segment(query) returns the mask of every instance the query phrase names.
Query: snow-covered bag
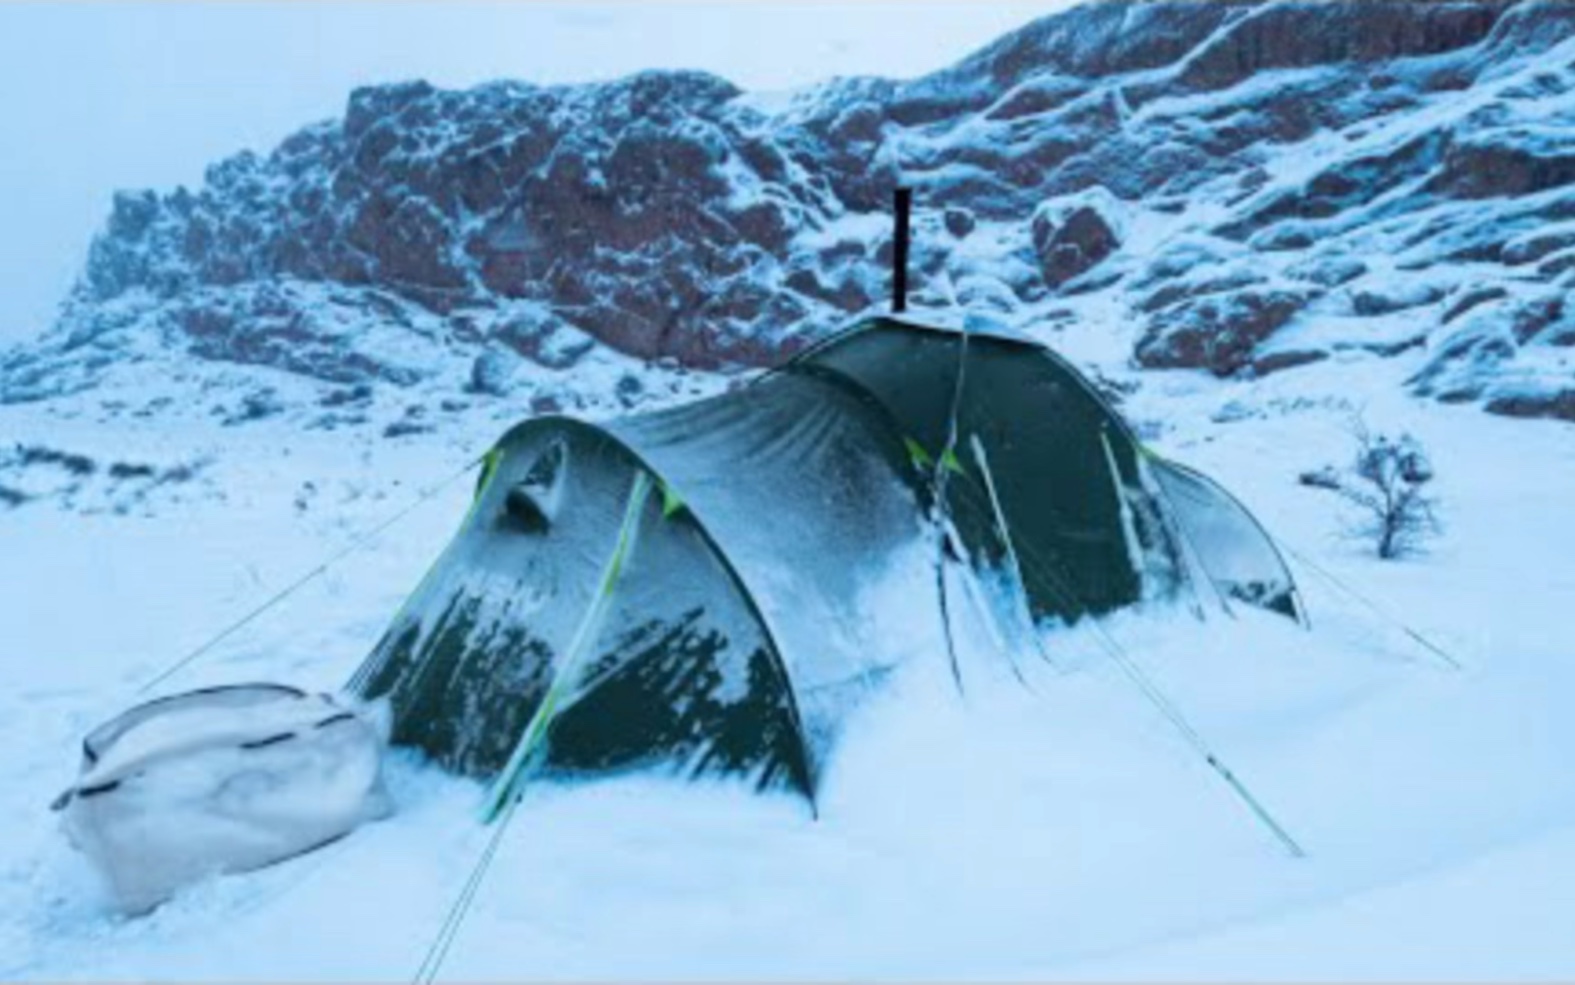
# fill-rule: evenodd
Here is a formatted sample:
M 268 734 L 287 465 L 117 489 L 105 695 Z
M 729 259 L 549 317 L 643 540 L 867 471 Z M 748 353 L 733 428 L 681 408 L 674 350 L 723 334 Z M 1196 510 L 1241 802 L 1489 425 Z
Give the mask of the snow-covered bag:
M 116 903 L 129 914 L 149 911 L 185 885 L 213 874 L 250 871 L 307 852 L 344 836 L 365 821 L 387 816 L 392 808 L 381 777 L 381 758 L 387 735 L 386 718 L 369 708 L 349 706 L 325 695 L 276 684 L 248 684 L 202 689 L 155 700 L 132 708 L 86 735 L 79 781 L 54 802 L 70 842 L 90 859 L 108 884 Z

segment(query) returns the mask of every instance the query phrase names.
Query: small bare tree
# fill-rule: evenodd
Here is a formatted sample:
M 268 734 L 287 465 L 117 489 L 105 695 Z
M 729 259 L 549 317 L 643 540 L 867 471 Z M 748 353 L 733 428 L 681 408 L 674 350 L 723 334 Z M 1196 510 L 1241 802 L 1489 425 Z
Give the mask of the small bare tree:
M 1422 444 L 1408 433 L 1396 438 L 1373 432 L 1359 416 L 1351 424 L 1356 447 L 1350 471 L 1336 474 L 1330 487 L 1359 508 L 1364 516 L 1354 532 L 1372 541 L 1379 558 L 1394 559 L 1416 551 L 1424 540 L 1441 532 L 1435 511 L 1438 502 L 1425 491 L 1434 476 L 1433 466 Z

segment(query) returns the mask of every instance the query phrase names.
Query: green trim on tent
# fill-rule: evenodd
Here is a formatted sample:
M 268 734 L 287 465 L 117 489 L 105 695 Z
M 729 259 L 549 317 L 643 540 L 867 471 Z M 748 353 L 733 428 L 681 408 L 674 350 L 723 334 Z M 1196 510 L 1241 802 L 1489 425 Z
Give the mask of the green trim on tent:
M 948 445 L 943 452 L 940 459 L 940 464 L 941 468 L 955 474 L 963 474 L 963 467 L 957 455 L 954 447 Z
M 671 484 L 665 482 L 661 484 L 662 504 L 662 517 L 670 518 L 684 508 L 684 501 Z

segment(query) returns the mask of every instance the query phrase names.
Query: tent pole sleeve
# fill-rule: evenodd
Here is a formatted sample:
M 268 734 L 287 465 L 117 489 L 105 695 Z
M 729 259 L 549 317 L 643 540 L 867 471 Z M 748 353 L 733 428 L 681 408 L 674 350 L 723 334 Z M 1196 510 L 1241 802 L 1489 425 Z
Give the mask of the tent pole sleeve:
M 955 524 L 948 516 L 943 525 L 946 542 L 956 557 L 966 596 L 976 616 L 990 637 L 990 642 L 1004 656 L 1013 675 L 1026 688 L 1033 690 L 1017 663 L 1016 656 L 997 615 L 985 601 L 984 592 L 979 583 L 978 572 Z M 958 672 L 957 683 L 961 693 L 961 680 Z M 954 652 L 954 674 L 957 669 Z M 944 579 L 944 566 L 941 573 Z
M 1232 614 L 1229 605 L 1214 579 L 1205 566 L 1186 529 L 1172 498 L 1160 479 L 1156 478 L 1149 467 L 1147 457 L 1150 453 L 1142 445 L 1138 445 L 1137 467 L 1139 478 L 1149 495 L 1164 507 L 1159 511 L 1162 524 L 1173 540 L 1182 575 L 1193 595 L 1195 616 L 1200 620 L 1205 619 L 1200 583 L 1208 586 L 1209 592 L 1227 614 Z
M 1140 596 L 1147 596 L 1146 581 L 1146 567 L 1139 542 L 1131 505 L 1109 439 L 1108 428 L 1100 427 L 1099 437 L 1109 475 L 1116 509 L 1120 522 L 1128 558 L 1134 577 L 1138 580 Z
M 220 643 L 289 597 L 351 554 L 373 543 L 379 535 L 406 517 L 483 461 L 479 456 L 435 485 L 419 493 L 413 501 L 375 526 L 351 538 L 344 546 L 201 644 L 136 688 L 133 693 L 140 696 L 176 674 L 209 652 Z
M 606 617 L 620 576 L 634 545 L 642 512 L 651 489 L 650 478 L 643 469 L 637 471 L 614 548 L 605 565 L 594 597 L 582 616 L 568 646 L 559 661 L 551 682 L 510 757 L 494 784 L 483 807 L 482 816 L 484 823 L 491 823 L 511 800 L 516 799 L 523 785 L 529 764 L 542 745 L 560 702 L 575 679 Z
M 1034 620 L 1021 567 L 1009 526 L 994 481 L 983 444 L 976 434 L 970 434 L 970 446 L 981 473 L 993 515 L 997 532 L 1002 544 L 1008 566 L 1008 573 L 1019 612 L 1041 659 L 1052 667 L 1057 666 L 1045 647 Z

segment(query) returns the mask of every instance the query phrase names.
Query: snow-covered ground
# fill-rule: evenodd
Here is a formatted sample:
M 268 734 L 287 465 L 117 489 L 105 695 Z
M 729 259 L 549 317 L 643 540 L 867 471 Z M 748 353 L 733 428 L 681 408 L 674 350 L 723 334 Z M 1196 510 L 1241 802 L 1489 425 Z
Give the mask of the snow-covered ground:
M 818 822 L 796 800 L 640 778 L 532 789 L 442 972 L 446 978 L 1525 978 L 1575 975 L 1563 885 L 1575 871 L 1575 668 L 1572 652 L 1575 426 L 1504 419 L 1403 396 L 1399 383 L 1422 353 L 1387 360 L 1360 353 L 1250 383 L 1218 383 L 1190 373 L 1147 373 L 1125 408 L 1163 452 L 1208 471 L 1240 496 L 1278 537 L 1461 658 L 1455 672 L 1301 564 L 1294 564 L 1313 617 L 1311 633 L 1270 617 L 1125 614 L 1105 624 L 1309 852 L 1290 859 L 1111 663 L 1089 630 L 1048 636 L 1061 668 L 1034 673 L 1031 692 L 997 671 L 980 633 L 963 654 L 975 671 L 966 698 L 951 689 L 938 646 L 919 653 L 885 695 L 863 711 L 828 772 Z M 115 918 L 86 863 L 67 847 L 46 804 L 72 779 L 81 733 L 131 702 L 151 675 L 472 460 L 505 425 L 508 409 L 460 411 L 435 431 L 384 439 L 378 429 L 304 430 L 287 414 L 225 428 L 202 407 L 99 423 L 103 391 L 0 409 L 0 435 L 92 457 L 93 474 L 58 479 L 78 489 L 0 510 L 0 719 L 8 724 L 0 787 L 0 979 L 381 979 L 411 976 L 490 833 L 472 820 L 481 788 L 398 758 L 390 776 L 399 813 L 331 847 L 273 869 L 199 885 L 144 919 Z M 165 685 L 265 679 L 332 689 L 348 676 L 460 520 L 471 484 L 462 478 Z M 1343 513 L 1330 493 L 1297 484 L 1298 472 L 1346 459 L 1346 417 L 1358 406 L 1375 428 L 1410 428 L 1432 449 L 1447 532 L 1426 557 L 1380 564 L 1340 534 Z M 1093 310 L 1088 333 L 1054 332 L 1051 343 L 1124 374 Z M 115 461 L 193 469 L 166 483 L 107 475 Z M 52 464 L 27 469 L 39 484 Z

